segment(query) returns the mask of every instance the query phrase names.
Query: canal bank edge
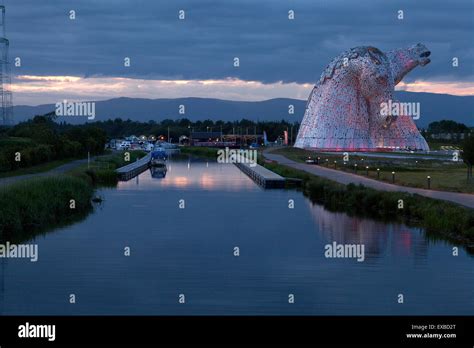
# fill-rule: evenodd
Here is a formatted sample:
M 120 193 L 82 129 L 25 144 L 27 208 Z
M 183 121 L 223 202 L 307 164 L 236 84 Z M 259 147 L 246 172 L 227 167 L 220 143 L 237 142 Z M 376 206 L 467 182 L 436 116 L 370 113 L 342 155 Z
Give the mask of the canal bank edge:
M 284 177 L 301 178 L 303 182 L 303 192 L 314 202 L 320 203 L 329 210 L 342 211 L 365 217 L 402 222 L 410 226 L 425 228 L 428 236 L 434 239 L 447 239 L 455 244 L 465 246 L 470 253 L 474 253 L 474 210 L 451 202 L 425 197 L 420 195 L 397 191 L 383 191 L 351 183 L 347 185 L 272 161 L 262 161 L 262 165 Z

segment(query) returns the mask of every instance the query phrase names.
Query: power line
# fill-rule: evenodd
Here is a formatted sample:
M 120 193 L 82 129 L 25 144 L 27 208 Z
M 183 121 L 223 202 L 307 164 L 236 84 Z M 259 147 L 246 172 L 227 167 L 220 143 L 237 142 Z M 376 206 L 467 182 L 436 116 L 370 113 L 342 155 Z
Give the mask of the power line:
M 11 86 L 11 69 L 9 59 L 9 41 L 6 37 L 5 12 L 5 6 L 0 5 L 0 43 L 0 103 L 1 101 L 0 120 L 3 125 L 11 125 L 13 122 L 13 110 Z

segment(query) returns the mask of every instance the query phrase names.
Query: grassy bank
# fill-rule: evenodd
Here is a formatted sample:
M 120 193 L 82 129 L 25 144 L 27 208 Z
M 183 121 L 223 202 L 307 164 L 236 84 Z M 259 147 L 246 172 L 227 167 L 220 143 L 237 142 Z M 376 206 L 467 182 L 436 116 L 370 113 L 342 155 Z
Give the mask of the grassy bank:
M 282 155 L 295 161 L 303 163 L 309 157 L 316 159 L 320 156 L 320 162 L 322 166 L 326 166 L 330 168 L 353 173 L 363 176 L 367 176 L 366 167 L 369 166 L 368 177 L 391 183 L 392 181 L 392 171 L 395 172 L 395 182 L 397 185 L 420 188 L 427 188 L 427 176 L 431 176 L 430 185 L 430 189 L 457 192 L 474 193 L 474 181 L 468 182 L 466 172 L 466 165 L 461 162 L 456 162 L 448 158 L 444 161 L 423 159 L 421 154 L 400 154 L 403 155 L 415 156 L 415 158 L 392 158 L 384 157 L 384 153 L 377 157 L 372 157 L 350 154 L 349 159 L 345 165 L 343 161 L 343 153 L 337 154 L 320 153 L 296 148 L 289 147 L 276 150 L 274 153 Z M 356 173 L 354 170 L 356 163 L 358 169 Z M 377 168 L 381 170 L 378 178 Z M 443 156 L 429 155 L 435 157 L 441 157 Z
M 58 160 L 45 163 L 25 168 L 20 168 L 12 171 L 4 172 L 0 172 L 0 178 L 19 176 L 23 175 L 40 173 L 48 171 L 75 160 L 76 159 L 65 159 L 63 160 Z
M 124 153 L 115 154 L 99 158 L 91 162 L 89 166 L 87 164 L 77 167 L 65 174 L 52 177 L 36 178 L 16 183 L 0 189 L 0 204 L 2 208 L 0 212 L 0 240 L 17 241 L 27 240 L 44 231 L 62 226 L 84 218 L 92 209 L 92 199 L 96 188 L 102 186 L 115 186 L 118 180 L 115 169 L 133 161 L 146 153 L 138 152 L 130 152 L 130 162 L 125 161 Z
M 76 177 L 86 180 L 94 186 L 101 186 L 114 187 L 118 182 L 118 178 L 115 170 L 121 167 L 134 162 L 138 159 L 146 155 L 146 151 L 129 151 L 130 158 L 128 162 L 126 159 L 126 152 L 115 153 L 111 155 L 100 157 L 91 162 L 90 165 L 84 164 L 68 172 L 67 174 Z
M 46 172 L 76 160 L 84 159 L 84 157 L 79 157 L 75 158 L 68 158 L 59 160 L 55 160 L 48 162 L 24 168 L 20 168 L 12 170 L 5 172 L 0 172 L 0 178 L 12 177 L 30 174 L 34 174 Z
M 417 226 L 425 228 L 428 235 L 434 238 L 442 237 L 460 244 L 470 246 L 474 246 L 474 211 L 452 203 L 428 198 L 418 195 L 412 195 L 407 193 L 379 191 L 360 185 L 349 184 L 345 185 L 276 163 L 264 163 L 265 167 L 285 177 L 299 178 L 303 180 L 302 192 L 314 202 L 321 204 L 329 210 L 346 212 L 346 213 L 389 221 L 397 221 L 413 226 Z M 403 200 L 403 208 L 399 210 L 399 200 Z
M 39 178 L 17 183 L 0 190 L 0 204 L 2 208 L 0 212 L 0 232 L 1 240 L 17 241 L 26 239 L 34 233 L 43 231 L 49 227 L 56 227 L 87 215 L 92 209 L 91 200 L 94 190 L 89 181 L 69 176 L 59 176 L 57 177 Z
M 119 168 L 126 165 L 134 162 L 138 159 L 144 157 L 147 153 L 141 150 L 136 150 L 132 151 L 128 151 L 116 152 L 109 156 L 104 156 L 96 159 L 93 163 L 93 165 L 101 165 L 106 166 L 113 169 Z M 130 157 L 127 162 L 127 153 Z

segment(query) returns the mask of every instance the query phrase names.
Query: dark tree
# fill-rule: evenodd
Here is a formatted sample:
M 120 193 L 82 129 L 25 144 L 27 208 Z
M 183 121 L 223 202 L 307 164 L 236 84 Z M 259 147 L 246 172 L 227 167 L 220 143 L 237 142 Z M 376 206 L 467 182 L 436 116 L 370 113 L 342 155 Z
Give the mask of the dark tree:
M 471 136 L 466 138 L 463 143 L 463 148 L 462 155 L 464 163 L 466 163 L 467 167 L 467 175 L 468 181 L 472 180 L 473 174 L 472 175 L 472 170 L 474 163 L 474 137 L 472 134 Z
M 431 134 L 448 133 L 463 133 L 468 131 L 469 129 L 466 125 L 450 120 L 442 120 L 440 121 L 436 121 L 429 124 L 428 128 L 428 132 L 433 133 Z

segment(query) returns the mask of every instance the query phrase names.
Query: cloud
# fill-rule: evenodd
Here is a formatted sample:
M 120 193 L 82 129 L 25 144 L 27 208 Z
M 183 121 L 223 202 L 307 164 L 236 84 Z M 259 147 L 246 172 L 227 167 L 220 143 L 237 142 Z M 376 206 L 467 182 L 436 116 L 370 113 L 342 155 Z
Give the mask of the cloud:
M 12 86 L 15 98 L 14 105 L 34 105 L 60 102 L 65 99 L 71 101 L 93 101 L 104 100 L 122 96 L 138 98 L 150 98 L 209 97 L 228 100 L 257 101 L 285 97 L 305 100 L 309 97 L 313 84 L 292 82 L 286 83 L 280 81 L 266 84 L 259 81 L 248 81 L 237 79 L 203 80 L 161 80 L 108 77 L 101 77 L 83 78 L 75 76 L 18 76 Z M 412 83 L 402 83 L 398 86 L 400 90 L 465 95 L 474 94 L 474 89 L 471 83 L 433 83 L 418 80 Z
M 332 58 L 348 48 L 360 45 L 371 45 L 388 50 L 422 41 L 432 52 L 432 63 L 423 69 L 416 69 L 405 78 L 406 83 L 422 80 L 431 83 L 474 83 L 474 49 L 471 43 L 473 28 L 474 3 L 462 0 L 399 1 L 385 0 L 332 1 L 234 0 L 219 1 L 201 0 L 166 1 L 162 0 L 96 0 L 40 2 L 36 0 L 6 0 L 7 18 L 7 36 L 10 40 L 10 56 L 22 58 L 22 67 L 13 67 L 13 75 L 49 76 L 118 77 L 148 80 L 224 80 L 229 78 L 245 81 L 259 81 L 265 84 L 282 83 L 313 84 Z M 455 68 L 450 64 L 453 57 L 459 57 L 459 67 Z M 400 9 L 404 11 L 404 20 L 398 20 L 396 12 Z M 233 67 L 234 56 L 240 58 L 240 68 Z M 185 10 L 185 20 L 178 20 L 179 9 Z M 295 10 L 295 20 L 288 20 L 289 9 Z M 69 20 L 69 10 L 76 11 L 76 20 Z M 124 57 L 131 58 L 131 67 L 124 67 Z

